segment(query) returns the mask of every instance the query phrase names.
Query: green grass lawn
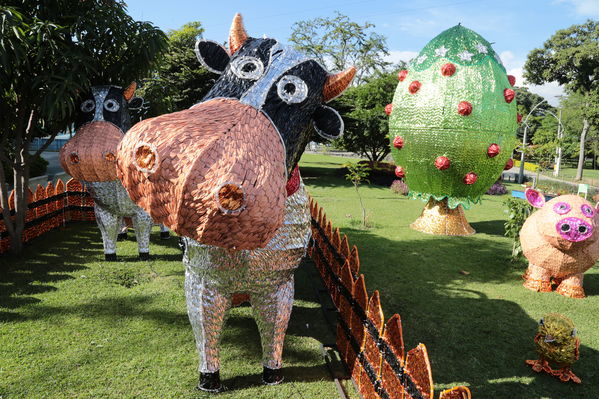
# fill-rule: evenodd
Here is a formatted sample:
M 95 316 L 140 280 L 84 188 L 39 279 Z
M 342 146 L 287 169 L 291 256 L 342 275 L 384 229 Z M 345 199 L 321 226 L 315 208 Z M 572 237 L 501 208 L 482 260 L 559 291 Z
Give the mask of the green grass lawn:
M 148 262 L 137 261 L 137 247 L 133 239 L 118 244 L 118 251 L 122 261 L 104 263 L 99 229 L 93 223 L 75 223 L 33 241 L 26 249 L 22 258 L 0 255 L 0 397 L 4 399 L 77 398 L 206 398 L 215 396 L 196 391 L 198 360 L 191 328 L 187 317 L 183 286 L 184 270 L 175 237 L 163 242 L 153 232 L 151 249 L 154 259 Z M 315 282 L 319 281 L 314 267 L 308 261 L 296 273 L 296 299 L 286 340 L 284 353 L 286 382 L 279 387 L 261 386 L 261 348 L 257 329 L 248 307 L 235 308 L 230 313 L 221 344 L 222 378 L 229 391 L 218 395 L 219 398 L 334 398 L 338 394 L 320 350 L 321 343 L 334 343 L 334 337 L 327 328 L 320 306 L 315 300 Z
M 583 176 L 582 181 L 574 181 L 576 174 L 577 168 L 561 168 L 559 176 L 557 178 L 570 181 L 577 183 L 584 183 L 589 184 L 593 186 L 599 186 L 599 170 L 587 169 L 583 169 Z M 544 175 L 551 177 L 555 177 L 552 170 L 541 173 Z
M 387 187 L 364 186 L 360 188 L 373 227 L 366 230 L 360 228 L 361 211 L 355 190 L 338 172 L 338 166 L 347 159 L 305 154 L 301 165 L 302 174 L 311 194 L 325 210 L 335 226 L 339 227 L 360 250 L 361 272 L 365 274 L 369 294 L 379 289 L 386 318 L 397 312 L 402 316 L 406 346 L 410 349 L 423 341 L 429 350 L 436 390 L 459 384 L 470 385 L 474 398 L 599 398 L 599 268 L 595 266 L 585 274 L 585 289 L 588 297 L 581 300 L 566 298 L 554 293 L 535 293 L 522 287 L 523 266 L 510 264 L 511 242 L 503 236 L 506 215 L 502 202 L 506 196 L 485 196 L 483 203 L 465 212 L 477 234 L 467 237 L 448 237 L 428 235 L 411 230 L 409 226 L 420 214 L 425 203 L 392 193 Z M 539 319 L 547 312 L 559 312 L 571 318 L 578 329 L 581 342 L 581 358 L 572 368 L 583 381 L 582 385 L 565 384 L 550 376 L 535 374 L 523 361 L 535 358 L 533 339 Z

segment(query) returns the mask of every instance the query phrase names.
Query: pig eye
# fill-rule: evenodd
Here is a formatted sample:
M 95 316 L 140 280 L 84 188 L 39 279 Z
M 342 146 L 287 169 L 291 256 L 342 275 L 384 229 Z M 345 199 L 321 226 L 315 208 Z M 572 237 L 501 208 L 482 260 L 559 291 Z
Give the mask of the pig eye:
M 560 202 L 554 205 L 554 211 L 558 214 L 562 215 L 568 213 L 571 209 L 570 205 L 564 202 Z
M 242 79 L 247 79 L 256 80 L 261 77 L 264 71 L 264 66 L 261 60 L 255 57 L 247 56 L 243 56 L 233 60 L 231 63 L 231 71 L 237 76 Z
M 291 75 L 283 76 L 277 84 L 277 93 L 280 98 L 284 101 L 289 104 L 298 103 L 304 101 L 308 94 L 308 88 L 306 84 L 303 80 L 296 76 Z
M 87 99 L 81 104 L 80 108 L 82 112 L 87 113 L 88 113 L 94 110 L 95 106 L 95 104 L 94 100 L 90 99 Z
M 114 112 L 118 111 L 120 107 L 118 103 L 114 100 L 113 99 L 109 99 L 104 102 L 104 109 L 110 112 Z
M 581 206 L 581 210 L 583 214 L 587 217 L 592 218 L 594 215 L 594 210 L 589 205 L 585 204 L 584 204 Z

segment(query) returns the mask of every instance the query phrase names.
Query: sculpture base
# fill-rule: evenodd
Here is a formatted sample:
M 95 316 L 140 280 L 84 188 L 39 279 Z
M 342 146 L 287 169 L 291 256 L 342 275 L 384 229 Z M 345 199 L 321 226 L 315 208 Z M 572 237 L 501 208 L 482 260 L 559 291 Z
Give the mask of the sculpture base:
M 440 201 L 431 198 L 424 208 L 420 217 L 410 225 L 410 228 L 424 233 L 436 235 L 467 236 L 475 233 L 475 230 L 471 227 L 466 219 L 462 206 L 460 205 L 454 209 L 450 209 L 447 204 L 447 198 Z

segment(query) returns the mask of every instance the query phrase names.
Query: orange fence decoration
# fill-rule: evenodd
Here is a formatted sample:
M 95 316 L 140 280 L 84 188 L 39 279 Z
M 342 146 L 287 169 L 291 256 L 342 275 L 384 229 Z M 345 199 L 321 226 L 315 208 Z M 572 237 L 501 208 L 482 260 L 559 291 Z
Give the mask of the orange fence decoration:
M 380 302 L 379 292 L 375 291 L 369 298 L 364 275 L 360 274 L 360 261 L 357 247 L 350 247 L 347 236 L 341 234 L 338 228 L 334 229 L 321 207 L 311 198 L 312 232 L 313 240 L 308 252 L 315 264 L 338 312 L 338 320 L 336 330 L 336 345 L 342 360 L 346 366 L 362 397 L 368 399 L 434 399 L 434 391 L 431 368 L 425 344 L 420 344 L 405 354 L 401 319 L 398 314 L 393 315 L 386 323 Z M 467 387 L 456 387 L 441 393 L 440 399 L 471 399 L 470 392 Z
M 35 193 L 28 189 L 27 208 L 25 218 L 25 227 L 22 237 L 23 242 L 27 242 L 65 224 L 68 221 L 95 221 L 93 201 L 84 187 L 79 181 L 72 179 L 66 183 L 67 192 L 65 189 L 65 184 L 59 179 L 55 188 L 51 181 L 45 188 L 38 184 Z M 7 252 L 10 248 L 10 238 L 4 220 L 0 216 L 0 254 Z M 12 215 L 14 215 L 14 189 L 9 196 L 9 207 Z

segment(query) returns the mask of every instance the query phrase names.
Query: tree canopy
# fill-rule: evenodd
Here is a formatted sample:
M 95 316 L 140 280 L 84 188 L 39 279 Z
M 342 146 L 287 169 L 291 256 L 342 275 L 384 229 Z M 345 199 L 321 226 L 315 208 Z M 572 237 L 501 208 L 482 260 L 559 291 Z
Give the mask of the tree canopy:
M 351 20 L 343 14 L 336 12 L 335 16 L 331 18 L 320 17 L 310 20 L 300 21 L 293 24 L 290 40 L 296 48 L 303 51 L 331 70 L 337 71 L 345 69 L 353 65 L 358 69 L 353 84 L 360 84 L 368 77 L 376 73 L 385 72 L 390 63 L 383 58 L 389 54 L 385 37 L 370 30 L 376 26 L 368 22 L 361 25 Z
M 596 124 L 599 120 L 599 56 L 599 21 L 589 20 L 583 24 L 577 25 L 558 31 L 545 42 L 543 48 L 531 50 L 524 67 L 524 77 L 528 82 L 539 85 L 549 82 L 556 82 L 565 86 L 568 92 L 582 95 L 584 99 L 581 109 L 582 126 L 579 138 L 579 161 L 576 179 L 581 180 L 584 163 L 585 145 L 591 124 Z
M 198 60 L 194 50 L 196 41 L 201 37 L 204 30 L 198 20 L 186 24 L 177 30 L 168 31 L 168 48 L 158 67 L 153 72 L 150 78 L 144 80 L 142 89 L 140 93 L 149 104 L 149 108 L 146 117 L 168 113 L 186 109 L 199 102 L 209 90 L 218 76 L 204 68 Z
M 340 97 L 332 102 L 332 106 L 339 111 L 343 118 L 345 123 L 344 135 L 338 140 L 338 144 L 346 150 L 357 153 L 366 157 L 373 162 L 378 162 L 382 160 L 389 154 L 390 150 L 388 135 L 388 118 L 385 112 L 385 106 L 392 101 L 397 83 L 397 73 L 387 73 L 368 78 L 365 83 L 355 87 L 351 87 Z

